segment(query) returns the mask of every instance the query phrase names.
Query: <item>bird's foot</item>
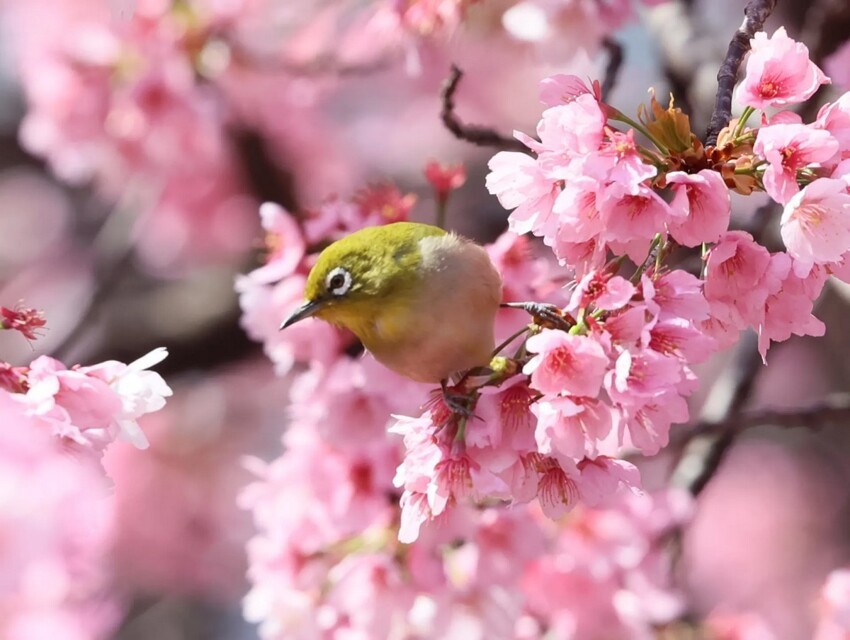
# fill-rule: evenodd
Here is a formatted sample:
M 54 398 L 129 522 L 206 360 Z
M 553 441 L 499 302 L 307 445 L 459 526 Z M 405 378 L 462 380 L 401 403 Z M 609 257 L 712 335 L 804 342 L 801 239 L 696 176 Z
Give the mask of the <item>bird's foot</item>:
M 536 302 L 510 302 L 508 303 L 502 303 L 501 307 L 522 309 L 532 316 L 535 323 L 541 326 L 560 329 L 568 331 L 572 326 L 565 316 L 563 311 L 556 305 L 552 304 Z
M 443 400 L 447 408 L 454 414 L 465 417 L 472 417 L 475 400 L 468 395 L 462 392 L 454 392 L 444 387 L 443 390 Z
M 473 417 L 475 405 L 477 400 L 477 394 L 472 393 L 461 385 L 457 385 L 453 387 L 449 387 L 446 381 L 441 381 L 441 397 L 442 403 L 454 417 L 467 418 Z

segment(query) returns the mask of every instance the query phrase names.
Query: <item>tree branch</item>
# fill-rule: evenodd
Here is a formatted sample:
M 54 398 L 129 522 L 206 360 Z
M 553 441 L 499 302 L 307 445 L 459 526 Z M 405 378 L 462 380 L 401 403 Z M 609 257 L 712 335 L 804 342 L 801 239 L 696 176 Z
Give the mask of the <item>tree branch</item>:
M 602 41 L 602 46 L 608 54 L 608 61 L 605 69 L 603 81 L 601 87 L 601 93 L 603 101 L 607 100 L 617 81 L 624 59 L 624 50 L 621 44 L 610 36 L 606 36 Z
M 726 428 L 718 429 L 719 435 L 710 445 L 702 460 L 702 466 L 693 478 L 687 484 L 688 490 L 695 496 L 699 495 L 717 471 L 731 447 L 738 433 L 732 425 L 731 417 L 740 414 L 752 394 L 757 374 L 763 364 L 757 348 L 757 340 L 750 334 L 744 334 L 734 368 L 732 387 L 722 414 L 724 416 L 719 423 L 727 424 Z
M 132 229 L 137 220 L 138 212 L 144 207 L 140 183 L 130 182 L 114 207 L 104 218 L 91 241 L 91 245 L 94 256 L 93 268 L 95 281 L 95 287 L 91 297 L 83 306 L 74 325 L 55 348 L 51 350 L 51 356 L 60 360 L 64 360 L 72 355 L 79 342 L 91 328 L 103 309 L 104 305 L 121 286 L 128 277 L 134 273 L 133 262 L 135 247 Z M 148 194 L 147 198 L 152 202 L 160 195 L 157 188 L 156 195 Z
M 745 9 L 745 19 L 733 37 L 729 45 L 726 56 L 717 74 L 718 87 L 715 99 L 715 104 L 706 134 L 705 146 L 716 144 L 719 133 L 731 120 L 732 97 L 739 70 L 744 57 L 750 49 L 750 39 L 763 28 L 764 23 L 775 7 L 777 0 L 750 0 Z
M 441 108 L 440 117 L 444 125 L 456 138 L 469 142 L 478 146 L 493 147 L 504 150 L 527 152 L 527 147 L 516 139 L 503 136 L 491 128 L 463 124 L 455 113 L 454 97 L 463 73 L 457 66 L 453 64 L 449 76 L 445 82 L 441 91 Z
M 765 410 L 753 412 L 744 412 L 733 415 L 719 421 L 701 421 L 686 433 L 681 434 L 678 440 L 689 440 L 699 436 L 730 431 L 740 433 L 750 428 L 767 425 L 783 428 L 795 428 L 799 427 L 820 428 L 833 424 L 850 423 L 850 394 L 840 394 L 810 407 L 796 410 Z

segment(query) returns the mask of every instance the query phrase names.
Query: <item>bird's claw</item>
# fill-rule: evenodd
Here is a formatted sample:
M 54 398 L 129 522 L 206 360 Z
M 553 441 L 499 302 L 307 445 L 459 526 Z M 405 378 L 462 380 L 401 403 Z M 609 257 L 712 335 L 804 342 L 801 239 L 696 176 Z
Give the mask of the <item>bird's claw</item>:
M 467 393 L 450 389 L 444 381 L 441 385 L 442 391 L 442 399 L 447 409 L 454 415 L 464 418 L 469 418 L 474 416 L 474 410 L 476 398 Z
M 502 303 L 503 307 L 524 309 L 534 319 L 535 323 L 541 326 L 549 326 L 567 331 L 571 328 L 571 325 L 564 316 L 560 308 L 553 304 L 536 302 L 516 302 L 514 303 Z
M 459 394 L 444 393 L 443 399 L 446 405 L 451 412 L 456 415 L 468 418 L 473 416 L 473 410 L 469 405 L 471 404 L 471 400 L 468 396 Z

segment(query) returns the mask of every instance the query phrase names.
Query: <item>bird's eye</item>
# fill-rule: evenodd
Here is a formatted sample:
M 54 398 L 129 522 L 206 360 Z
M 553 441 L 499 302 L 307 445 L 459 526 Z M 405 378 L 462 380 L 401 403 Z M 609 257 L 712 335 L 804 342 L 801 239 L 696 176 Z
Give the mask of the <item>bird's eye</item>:
M 337 267 L 329 272 L 326 279 L 326 287 L 329 292 L 336 296 L 341 296 L 346 294 L 350 288 L 352 283 L 352 278 L 349 272 L 345 269 L 341 267 Z

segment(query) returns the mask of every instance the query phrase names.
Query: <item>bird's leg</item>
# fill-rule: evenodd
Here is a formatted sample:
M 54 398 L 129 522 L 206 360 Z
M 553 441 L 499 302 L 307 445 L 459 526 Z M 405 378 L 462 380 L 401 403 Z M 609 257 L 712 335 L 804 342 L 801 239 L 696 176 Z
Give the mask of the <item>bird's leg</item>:
M 561 309 L 553 304 L 534 302 L 510 302 L 500 304 L 504 308 L 516 308 L 525 310 L 534 320 L 536 324 L 543 326 L 550 326 L 568 331 L 572 326 L 565 317 Z
M 447 380 L 441 380 L 441 387 L 443 400 L 447 408 L 454 414 L 463 417 L 469 417 L 473 415 L 475 399 L 467 393 L 463 392 L 462 387 L 463 380 L 453 387 L 449 389 Z

